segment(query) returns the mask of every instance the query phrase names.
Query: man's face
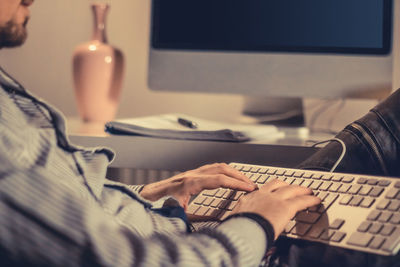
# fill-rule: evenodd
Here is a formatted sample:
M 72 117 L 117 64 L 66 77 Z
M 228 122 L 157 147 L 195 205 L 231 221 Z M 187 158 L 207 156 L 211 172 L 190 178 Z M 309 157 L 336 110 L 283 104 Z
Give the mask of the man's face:
M 34 0 L 0 0 L 0 48 L 5 47 L 10 47 L 17 46 L 23 44 L 26 39 L 27 35 L 26 27 L 29 17 L 29 12 L 28 7 L 32 4 Z

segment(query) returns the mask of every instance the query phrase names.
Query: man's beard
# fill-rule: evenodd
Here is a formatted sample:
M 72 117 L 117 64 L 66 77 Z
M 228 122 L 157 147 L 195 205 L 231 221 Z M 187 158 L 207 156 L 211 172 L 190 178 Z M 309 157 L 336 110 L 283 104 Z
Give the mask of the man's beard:
M 28 21 L 28 17 L 22 25 L 20 25 L 16 24 L 11 21 L 7 22 L 5 26 L 0 26 L 0 48 L 5 47 L 13 47 L 22 45 L 25 41 L 27 37 L 26 25 Z

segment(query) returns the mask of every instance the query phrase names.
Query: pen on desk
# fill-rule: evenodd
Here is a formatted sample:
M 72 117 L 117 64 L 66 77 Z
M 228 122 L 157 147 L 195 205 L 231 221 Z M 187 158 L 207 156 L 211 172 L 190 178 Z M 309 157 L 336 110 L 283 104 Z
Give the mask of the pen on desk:
M 186 127 L 193 129 L 197 129 L 198 126 L 196 122 L 182 118 L 178 118 L 177 120 L 179 124 L 180 124 Z

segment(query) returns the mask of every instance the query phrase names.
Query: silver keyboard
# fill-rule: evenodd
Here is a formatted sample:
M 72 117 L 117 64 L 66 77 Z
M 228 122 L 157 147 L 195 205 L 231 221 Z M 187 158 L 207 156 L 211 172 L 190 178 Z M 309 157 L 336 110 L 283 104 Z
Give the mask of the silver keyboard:
M 302 170 L 298 169 L 282 168 L 235 163 L 229 164 L 242 172 L 259 186 L 274 179 L 278 179 L 288 183 L 307 187 L 313 190 L 314 194 L 321 198 L 322 204 L 297 213 L 293 220 L 289 222 L 282 235 L 292 238 L 320 242 L 335 246 L 383 255 L 396 255 L 400 247 L 400 179 L 384 177 Z M 187 211 L 191 216 L 200 220 L 222 220 L 231 214 L 238 201 L 246 192 L 220 188 L 213 190 L 203 190 L 190 204 Z

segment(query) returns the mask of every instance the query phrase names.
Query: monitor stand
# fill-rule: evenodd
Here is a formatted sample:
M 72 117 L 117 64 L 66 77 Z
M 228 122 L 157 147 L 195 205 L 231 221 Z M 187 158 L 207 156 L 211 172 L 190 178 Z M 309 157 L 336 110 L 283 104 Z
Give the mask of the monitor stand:
M 306 126 L 304 113 L 303 108 L 303 102 L 301 98 L 291 97 L 244 97 L 244 104 L 243 113 L 244 117 L 250 117 L 249 120 L 253 120 L 253 122 L 264 124 L 270 124 L 282 127 L 304 127 Z

